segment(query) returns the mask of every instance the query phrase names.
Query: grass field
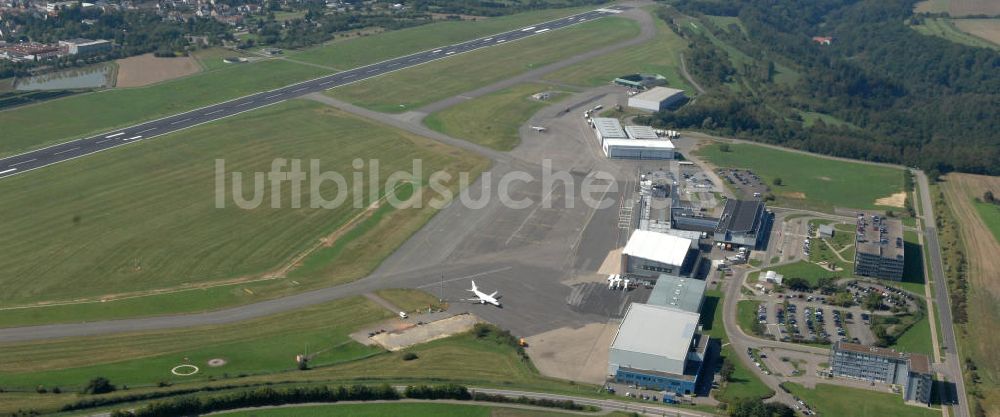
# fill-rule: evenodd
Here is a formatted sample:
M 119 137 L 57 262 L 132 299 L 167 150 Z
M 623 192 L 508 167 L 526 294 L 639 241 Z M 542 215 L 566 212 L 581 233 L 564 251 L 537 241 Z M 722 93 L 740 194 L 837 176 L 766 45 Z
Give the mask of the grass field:
M 103 396 L 111 397 L 196 387 L 250 386 L 312 383 L 335 384 L 407 384 L 452 382 L 469 385 L 529 390 L 598 397 L 599 387 L 545 378 L 539 375 L 530 362 L 522 360 L 512 347 L 489 336 L 480 339 L 469 332 L 409 348 L 419 359 L 402 361 L 403 352 L 389 353 L 364 347 L 344 339 L 345 335 L 359 325 L 392 314 L 361 297 L 356 297 L 272 317 L 229 325 L 162 332 L 155 332 L 0 346 L 7 356 L 0 369 L 5 389 L 24 384 L 33 392 L 37 383 L 50 388 L 58 385 L 67 393 L 78 383 L 98 375 L 108 377 L 112 383 L 153 382 L 152 386 L 130 385 L 129 390 Z M 9 413 L 21 408 L 51 409 L 87 397 L 76 394 L 54 396 L 50 394 L 0 393 L 0 413 Z M 316 357 L 313 368 L 306 372 L 294 370 L 294 355 L 304 351 L 307 343 L 310 353 L 326 347 L 339 346 Z M 171 377 L 170 368 L 182 363 L 185 356 L 202 369 L 195 377 Z M 225 358 L 230 362 L 218 369 L 202 366 L 208 358 Z M 156 387 L 159 380 L 174 381 L 170 388 Z M 36 353 L 53 359 L 39 366 Z
M 287 53 L 288 57 L 302 61 L 344 69 L 356 67 L 440 46 L 452 44 L 509 30 L 519 27 L 556 19 L 561 17 L 594 9 L 595 5 L 573 8 L 543 10 L 493 18 L 479 19 L 475 21 L 443 21 L 420 26 L 382 33 L 377 35 L 335 40 L 324 45 L 297 52 Z
M 813 263 L 804 260 L 774 268 L 767 268 L 783 275 L 785 279 L 792 278 L 801 278 L 807 281 L 812 285 L 817 285 L 820 278 L 848 277 L 853 275 L 852 270 L 838 271 L 829 271 Z
M 686 90 L 690 93 L 693 89 L 682 76 L 679 69 L 680 65 L 679 53 L 687 49 L 687 42 L 668 28 L 664 21 L 654 16 L 657 32 L 654 39 L 646 43 L 617 51 L 552 73 L 544 77 L 547 80 L 583 86 L 596 86 L 608 84 L 615 78 L 624 75 L 638 73 L 657 73 L 667 78 L 668 85 Z
M 740 300 L 737 305 L 737 321 L 741 329 L 748 335 L 755 336 L 753 329 L 756 323 L 758 323 L 757 316 L 757 308 L 762 302 L 750 300 Z
M 973 204 L 977 213 L 990 232 L 997 241 L 1000 241 L 1000 206 L 992 203 L 983 202 L 979 200 L 974 200 Z
M 903 187 L 903 177 L 900 169 L 830 159 L 750 144 L 731 144 L 729 152 L 722 152 L 718 144 L 714 143 L 698 149 L 697 154 L 715 166 L 749 169 L 761 177 L 765 184 L 771 185 L 775 178 L 782 178 L 782 186 L 771 186 L 776 199 L 775 205 L 832 212 L 835 207 L 858 209 L 874 209 L 887 208 L 874 205 L 876 200 L 900 192 Z
M 906 332 L 899 336 L 895 342 L 891 347 L 899 351 L 927 354 L 933 361 L 933 345 L 931 340 L 931 336 L 929 320 L 925 313 L 923 318 L 912 325 Z
M 937 36 L 953 42 L 975 47 L 1000 49 L 1000 45 L 973 34 L 979 34 L 982 36 L 996 36 L 996 29 L 991 26 L 990 21 L 996 19 L 980 19 L 988 22 L 970 23 L 972 22 L 962 23 L 966 19 L 934 18 L 926 18 L 921 25 L 910 25 L 911 28 L 922 34 L 930 36 Z M 1000 20 L 996 20 L 996 25 L 1000 26 Z
M 543 410 L 529 410 L 479 405 L 452 404 L 418 403 L 409 402 L 405 403 L 349 404 L 318 406 L 308 406 L 262 409 L 219 414 L 228 417 L 313 417 L 336 416 L 367 417 L 401 416 L 414 417 L 558 417 L 578 415 L 574 414 Z M 628 414 L 616 412 L 604 415 L 612 417 L 624 417 Z
M 702 310 L 701 323 L 704 332 L 713 338 L 720 341 L 723 346 L 721 353 L 722 358 L 730 358 L 735 368 L 731 381 L 725 384 L 720 389 L 713 391 L 713 396 L 721 402 L 731 402 L 739 398 L 753 397 L 766 398 L 772 396 L 775 392 L 761 382 L 755 370 L 749 369 L 737 358 L 728 342 L 728 338 L 725 331 L 723 321 L 723 292 L 716 290 L 707 290 Z
M 792 394 L 802 399 L 820 416 L 855 417 L 881 417 L 885 416 L 902 417 L 934 417 L 942 415 L 940 410 L 904 404 L 901 395 L 892 393 L 871 391 L 828 384 L 818 384 L 815 389 L 808 389 L 801 385 L 793 383 L 786 383 L 782 385 L 790 390 Z
M 261 374 L 296 370 L 295 354 L 319 352 L 311 365 L 319 367 L 358 359 L 381 353 L 381 349 L 364 346 L 350 339 L 348 334 L 366 323 L 390 317 L 392 313 L 362 297 L 355 297 L 283 314 L 236 324 L 198 327 L 188 329 L 69 339 L 2 346 L 6 359 L 0 366 L 5 388 L 32 388 L 39 385 L 77 392 L 91 377 L 104 376 L 116 384 L 124 384 L 131 387 L 154 386 L 160 382 L 176 383 L 201 381 L 229 376 Z M 200 371 L 190 376 L 173 375 L 170 369 L 185 363 L 197 366 Z M 208 366 L 207 362 L 216 357 L 227 362 L 219 367 Z M 39 355 L 45 356 L 46 361 L 37 361 Z
M 549 100 L 541 101 L 531 98 L 532 94 L 545 91 L 553 91 L 552 86 L 530 83 L 516 86 L 464 102 L 428 116 L 423 122 L 430 128 L 454 137 L 463 139 L 495 149 L 507 151 L 515 148 L 520 142 L 519 127 L 540 109 L 563 98 L 566 94 L 556 93 Z
M 234 57 L 253 57 L 253 55 L 242 51 L 236 51 L 220 47 L 213 47 L 194 51 L 192 54 L 204 70 L 211 70 L 245 64 L 227 64 L 223 62 L 223 58 Z
M 538 35 L 502 45 L 462 54 L 331 90 L 327 94 L 374 110 L 386 112 L 400 112 L 418 108 L 424 105 L 510 77 L 596 48 L 632 38 L 638 35 L 639 29 L 635 22 L 623 18 L 609 17 Z
M 302 186 L 303 209 L 290 208 L 288 187 L 283 187 L 283 209 L 272 209 L 269 196 L 258 209 L 241 210 L 230 200 L 224 209 L 215 208 L 215 158 L 225 158 L 227 172 L 269 172 L 274 158 L 300 158 L 308 171 L 309 159 L 319 160 L 323 171 L 353 172 L 350 165 L 353 158 L 379 158 L 383 180 L 395 169 L 410 170 L 413 158 L 422 159 L 425 177 L 435 170 L 480 172 L 487 164 L 485 160 L 423 138 L 375 124 L 315 103 L 295 100 L 130 147 L 121 148 L 6 180 L 0 186 L 0 210 L 23 221 L 0 223 L 0 233 L 6 237 L 0 244 L 0 269 L 8 272 L 0 280 L 5 289 L 0 299 L 4 304 L 76 299 L 187 286 L 230 279 L 253 277 L 276 269 L 364 211 L 349 202 L 334 209 L 308 208 L 311 194 L 308 181 Z M 294 276 L 299 289 L 346 282 L 365 275 L 434 213 L 433 208 L 388 210 L 384 204 L 364 221 L 302 261 L 311 273 Z M 182 309 L 190 293 L 161 301 L 174 304 L 164 309 Z M 337 186 L 328 180 L 319 191 L 331 199 Z
M 328 71 L 310 66 L 277 60 L 232 66 L 146 87 L 88 93 L 0 112 L 0 124 L 5 132 L 0 143 L 0 157 L 87 135 L 196 108 L 210 104 L 320 76 Z M 63 115 L 53 123 L 53 115 Z

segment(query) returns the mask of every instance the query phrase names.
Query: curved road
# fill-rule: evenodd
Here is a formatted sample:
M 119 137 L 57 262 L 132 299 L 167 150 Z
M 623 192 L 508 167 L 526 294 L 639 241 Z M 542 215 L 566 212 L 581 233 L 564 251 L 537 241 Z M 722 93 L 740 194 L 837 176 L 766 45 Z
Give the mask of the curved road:
M 275 104 L 286 100 L 348 84 L 460 54 L 510 42 L 554 30 L 620 13 L 630 7 L 614 6 L 595 10 L 464 42 L 403 56 L 279 88 L 242 97 L 182 113 L 85 138 L 67 142 L 5 158 L 0 160 L 0 178 L 8 177 L 116 147 L 133 143 Z

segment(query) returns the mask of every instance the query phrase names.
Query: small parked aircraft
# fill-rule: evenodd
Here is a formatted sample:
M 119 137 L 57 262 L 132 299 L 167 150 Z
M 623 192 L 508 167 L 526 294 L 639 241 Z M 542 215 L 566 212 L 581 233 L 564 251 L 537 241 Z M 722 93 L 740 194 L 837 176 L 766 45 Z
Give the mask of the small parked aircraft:
M 531 128 L 532 129 L 539 132 L 543 132 L 547 131 L 547 129 L 546 127 L 536 126 L 530 126 Z

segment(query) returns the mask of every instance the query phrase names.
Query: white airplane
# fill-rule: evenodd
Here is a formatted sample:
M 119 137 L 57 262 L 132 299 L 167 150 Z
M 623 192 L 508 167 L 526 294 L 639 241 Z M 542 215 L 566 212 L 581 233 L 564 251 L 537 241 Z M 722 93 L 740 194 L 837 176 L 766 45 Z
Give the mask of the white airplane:
M 624 279 L 624 284 L 622 288 L 623 291 L 627 290 L 629 287 L 629 279 Z
M 622 284 L 623 280 L 620 275 L 614 274 L 616 275 L 610 275 L 608 279 L 609 283 L 609 289 L 616 289 Z
M 474 281 L 471 281 L 472 287 L 469 291 L 474 293 L 477 298 L 470 298 L 469 301 L 476 301 L 482 304 L 486 304 L 488 303 L 501 308 L 498 295 L 498 291 L 496 291 L 491 294 L 487 294 L 479 291 Z
M 548 129 L 546 127 L 536 126 L 530 126 L 531 128 L 532 129 L 538 132 L 544 132 Z

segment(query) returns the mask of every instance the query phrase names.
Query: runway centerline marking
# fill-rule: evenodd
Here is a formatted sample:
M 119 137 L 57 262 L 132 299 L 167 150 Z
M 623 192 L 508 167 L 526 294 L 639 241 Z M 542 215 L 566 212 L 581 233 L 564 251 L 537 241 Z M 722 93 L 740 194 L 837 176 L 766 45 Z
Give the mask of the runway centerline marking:
M 207 113 L 204 114 L 206 115 L 210 115 L 218 113 L 223 111 L 225 109 L 220 109 Z
M 53 155 L 57 155 L 75 150 L 80 149 L 80 147 L 74 147 L 65 150 L 53 153 Z
M 146 129 L 135 133 L 139 134 L 154 130 L 157 129 L 154 127 L 152 128 Z
M 120 132 L 118 133 L 106 136 L 104 137 L 107 138 L 112 138 L 123 135 L 126 133 L 124 132 Z
M 450 279 L 436 282 L 419 286 L 416 288 L 427 288 L 432 287 L 439 286 L 444 283 L 448 283 L 468 279 L 477 278 L 483 276 L 505 271 L 514 268 L 510 266 L 495 269 L 474 274 Z
M 136 136 L 128 138 L 122 139 L 124 141 L 129 141 L 142 138 L 141 134 L 140 136 Z
M 269 99 L 280 96 L 282 94 L 280 93 L 278 94 L 276 94 L 264 97 L 264 99 Z
M 172 122 L 169 124 L 173 125 L 185 122 L 191 120 L 191 118 L 186 118 L 184 119 Z
M 10 164 L 11 167 L 27 163 L 32 162 L 38 160 L 36 159 L 32 159 L 28 160 L 20 162 L 14 164 Z

